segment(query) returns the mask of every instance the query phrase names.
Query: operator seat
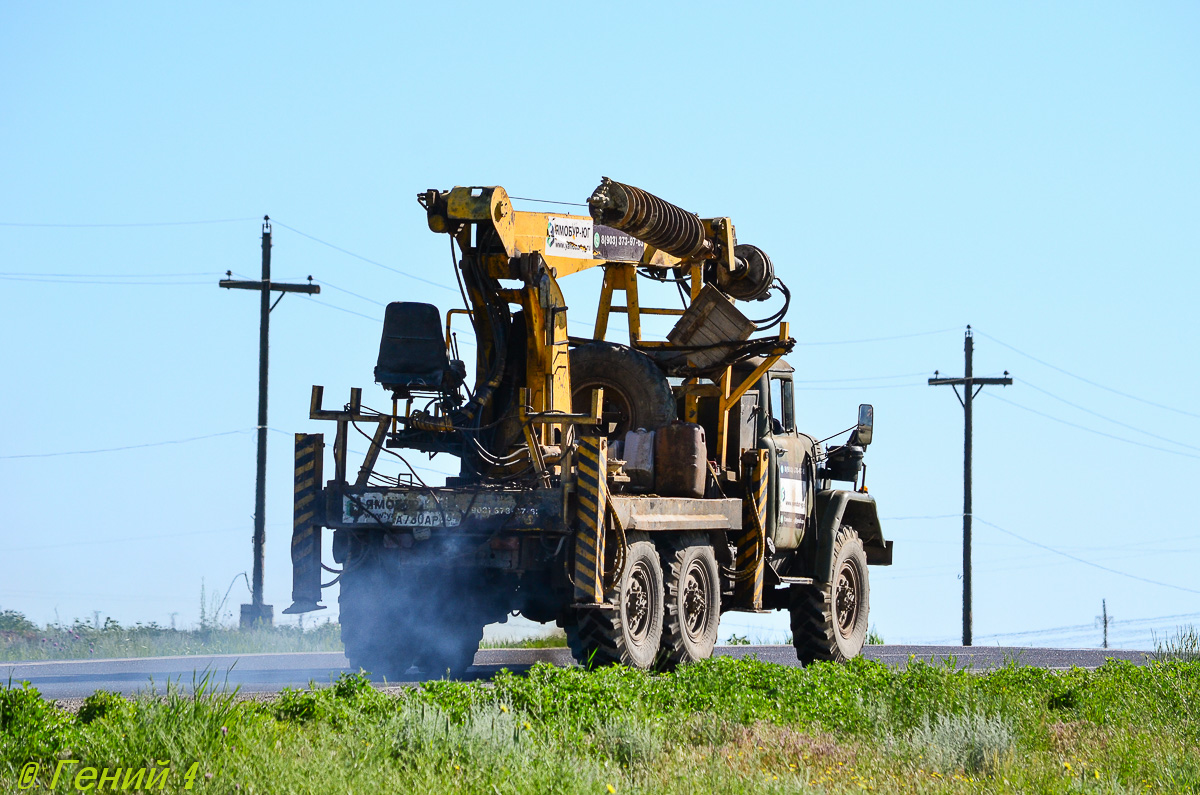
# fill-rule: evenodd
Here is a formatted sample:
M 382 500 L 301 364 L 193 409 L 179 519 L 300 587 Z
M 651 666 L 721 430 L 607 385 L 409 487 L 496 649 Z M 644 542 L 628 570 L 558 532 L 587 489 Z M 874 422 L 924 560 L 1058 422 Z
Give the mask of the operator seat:
M 434 305 L 415 302 L 391 302 L 386 307 L 379 353 L 374 373 L 376 382 L 400 396 L 410 396 L 413 391 L 451 393 L 456 391 L 465 378 L 465 365 L 460 361 L 450 361 L 442 334 L 440 311 Z

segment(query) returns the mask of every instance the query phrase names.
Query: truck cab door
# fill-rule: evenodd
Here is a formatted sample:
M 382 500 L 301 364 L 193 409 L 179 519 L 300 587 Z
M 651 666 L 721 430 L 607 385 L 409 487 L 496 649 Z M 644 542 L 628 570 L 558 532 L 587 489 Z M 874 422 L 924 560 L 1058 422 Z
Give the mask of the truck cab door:
M 794 549 L 798 547 L 809 527 L 814 497 L 814 441 L 796 431 L 793 383 L 790 372 L 770 372 L 768 376 L 767 448 L 771 450 L 772 476 L 775 508 L 773 512 L 774 526 L 772 535 L 776 549 Z

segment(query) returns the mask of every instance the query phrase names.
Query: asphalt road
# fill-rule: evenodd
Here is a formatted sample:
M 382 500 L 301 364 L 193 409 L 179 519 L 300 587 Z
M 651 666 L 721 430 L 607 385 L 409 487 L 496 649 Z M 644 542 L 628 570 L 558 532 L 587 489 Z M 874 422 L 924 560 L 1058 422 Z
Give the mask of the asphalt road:
M 309 683 L 328 684 L 341 673 L 350 670 L 343 654 L 336 652 L 315 653 L 255 654 L 0 663 L 0 683 L 28 681 L 47 699 L 61 700 L 82 698 L 100 689 L 128 694 L 155 688 L 161 691 L 168 682 L 177 682 L 187 693 L 208 672 L 217 686 L 238 687 L 242 693 L 273 693 L 285 687 L 306 687 Z M 1005 665 L 1010 661 L 1052 669 L 1078 667 L 1095 668 L 1111 657 L 1143 664 L 1149 659 L 1147 652 L 1123 650 L 1005 647 L 911 646 L 887 645 L 866 647 L 864 657 L 903 667 L 913 658 L 942 663 L 952 659 L 957 666 L 983 670 Z M 519 672 L 540 661 L 566 666 L 574 662 L 566 649 L 503 649 L 479 651 L 466 679 L 486 679 L 503 668 Z M 745 646 L 718 646 L 716 656 L 751 657 L 791 666 L 799 665 L 790 646 Z

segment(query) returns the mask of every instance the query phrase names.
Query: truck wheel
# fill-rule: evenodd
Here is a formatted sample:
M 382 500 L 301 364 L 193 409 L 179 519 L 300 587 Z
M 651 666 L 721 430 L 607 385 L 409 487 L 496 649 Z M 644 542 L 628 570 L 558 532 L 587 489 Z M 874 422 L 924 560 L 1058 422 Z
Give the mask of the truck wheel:
M 458 625 L 446 624 L 441 627 L 437 637 L 424 637 L 424 642 L 430 648 L 417 659 L 417 665 L 428 678 L 436 679 L 446 677 L 452 679 L 462 678 L 473 662 L 483 637 L 483 623 L 473 622 Z
M 663 635 L 657 667 L 663 670 L 671 670 L 679 664 L 710 658 L 717 641 L 720 618 L 720 578 L 714 552 L 706 537 L 698 534 L 688 534 L 671 540 L 669 548 L 665 553 L 664 572 L 666 596 Z
M 661 562 L 655 546 L 644 534 L 631 531 L 624 570 L 616 588 L 615 609 L 577 608 L 575 618 L 565 626 L 569 645 L 576 660 L 588 668 L 611 664 L 621 664 L 648 670 L 658 657 L 663 626 L 664 596 Z
M 427 679 L 461 678 L 472 664 L 482 639 L 484 626 L 494 619 L 486 594 L 478 589 L 478 584 L 463 571 L 444 571 L 435 573 L 430 572 L 418 583 L 424 594 L 411 600 L 413 615 L 420 615 L 421 626 L 414 642 L 420 650 L 416 664 Z
M 383 587 L 384 580 L 377 561 L 364 561 L 358 569 L 345 572 L 341 581 L 339 597 L 339 621 L 344 649 L 351 668 L 360 668 L 372 674 L 394 680 L 401 679 L 413 662 L 413 654 L 406 649 L 411 648 L 411 636 L 395 608 L 395 594 Z
M 869 587 L 866 555 L 859 536 L 851 527 L 842 526 L 835 541 L 832 570 L 828 583 L 790 587 L 791 628 L 798 659 L 806 665 L 817 660 L 843 662 L 858 655 L 864 645 L 868 629 Z
M 642 428 L 653 430 L 669 424 L 677 417 L 676 402 L 666 377 L 649 356 L 630 348 L 603 342 L 593 342 L 573 348 L 569 355 L 573 402 L 573 410 L 579 414 L 590 411 L 593 388 L 604 388 L 604 400 L 602 433 L 610 439 L 621 439 L 627 431 Z

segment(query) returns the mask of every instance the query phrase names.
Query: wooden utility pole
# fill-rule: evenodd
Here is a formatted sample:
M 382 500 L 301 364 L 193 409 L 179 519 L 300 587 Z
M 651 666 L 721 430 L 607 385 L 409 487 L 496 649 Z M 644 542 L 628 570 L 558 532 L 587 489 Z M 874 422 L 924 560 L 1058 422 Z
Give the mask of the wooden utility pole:
M 268 419 L 268 386 L 269 314 L 287 292 L 318 294 L 321 287 L 311 284 L 312 276 L 308 277 L 309 284 L 272 283 L 270 279 L 272 232 L 268 216 L 264 216 L 262 230 L 262 281 L 243 281 L 227 278 L 218 282 L 221 288 L 256 290 L 260 292 L 259 375 L 257 439 L 257 462 L 253 546 L 252 603 L 241 605 L 241 628 L 246 629 L 260 623 L 269 627 L 273 621 L 273 606 L 264 604 L 263 585 L 265 534 L 265 489 Z M 271 304 L 271 291 L 280 291 L 280 296 Z
M 1102 599 L 1102 615 L 1097 617 L 1098 622 L 1102 622 L 1103 630 L 1103 648 L 1108 649 L 1108 628 L 1113 619 L 1107 612 L 1106 599 Z
M 963 604 L 962 627 L 964 647 L 972 645 L 972 507 L 972 445 L 973 399 L 985 385 L 1012 385 L 1012 380 L 1005 370 L 1003 378 L 977 378 L 973 376 L 973 332 L 968 324 L 965 335 L 965 373 L 963 378 L 941 378 L 939 372 L 935 370 L 935 377 L 928 379 L 929 385 L 951 385 L 964 409 L 965 426 L 964 441 L 964 496 L 963 519 Z M 964 386 L 963 395 L 958 394 L 958 385 Z

